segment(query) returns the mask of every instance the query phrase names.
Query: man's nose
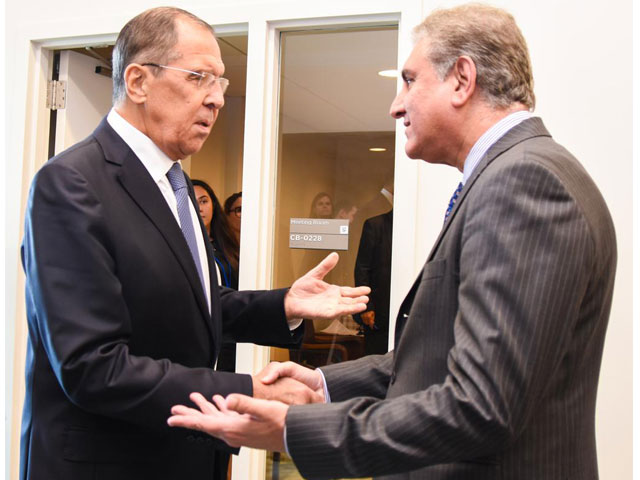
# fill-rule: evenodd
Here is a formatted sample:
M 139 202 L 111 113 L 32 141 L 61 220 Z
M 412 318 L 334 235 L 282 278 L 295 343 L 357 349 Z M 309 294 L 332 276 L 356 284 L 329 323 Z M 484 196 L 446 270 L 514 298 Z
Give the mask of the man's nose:
M 398 119 L 402 118 L 404 116 L 405 112 L 403 100 L 403 95 L 401 91 L 396 96 L 391 105 L 389 113 L 393 118 Z
M 218 84 L 214 84 L 208 91 L 204 99 L 204 104 L 209 107 L 220 109 L 223 107 L 225 102 L 224 97 L 222 90 Z

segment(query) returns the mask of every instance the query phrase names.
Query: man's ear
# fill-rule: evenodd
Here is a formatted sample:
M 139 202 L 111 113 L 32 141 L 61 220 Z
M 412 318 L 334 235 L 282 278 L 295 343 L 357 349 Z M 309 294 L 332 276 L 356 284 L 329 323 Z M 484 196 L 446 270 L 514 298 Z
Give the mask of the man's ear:
M 124 82 L 128 98 L 135 104 L 143 104 L 146 100 L 148 87 L 148 83 L 150 79 L 150 72 L 139 64 L 133 63 L 127 66 L 124 73 Z
M 467 56 L 461 56 L 456 61 L 452 69 L 451 73 L 454 84 L 454 91 L 452 97 L 452 104 L 456 107 L 460 107 L 466 104 L 472 96 L 476 88 L 476 79 L 477 73 L 475 64 L 471 58 Z

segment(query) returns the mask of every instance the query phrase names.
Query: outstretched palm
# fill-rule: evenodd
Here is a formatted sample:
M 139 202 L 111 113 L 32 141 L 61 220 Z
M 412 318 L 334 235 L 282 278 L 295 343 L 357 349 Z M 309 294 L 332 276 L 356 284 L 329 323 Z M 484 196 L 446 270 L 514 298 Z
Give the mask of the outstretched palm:
M 352 287 L 338 286 L 327 283 L 323 279 L 335 266 L 339 259 L 338 253 L 333 252 L 314 268 L 295 282 L 285 296 L 285 310 L 287 318 L 330 319 L 345 315 L 358 313 L 365 310 L 368 299 L 367 295 L 370 291 L 369 287 Z

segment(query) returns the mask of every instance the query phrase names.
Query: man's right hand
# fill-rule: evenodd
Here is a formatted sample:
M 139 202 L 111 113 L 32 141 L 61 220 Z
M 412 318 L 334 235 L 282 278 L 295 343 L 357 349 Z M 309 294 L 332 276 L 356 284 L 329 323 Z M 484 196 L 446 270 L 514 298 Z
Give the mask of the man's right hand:
M 276 400 L 290 405 L 295 404 L 320 403 L 324 403 L 325 398 L 321 386 L 319 392 L 296 379 L 287 376 L 283 376 L 275 379 L 267 384 L 263 382 L 259 374 L 252 377 L 253 383 L 253 397 L 256 398 L 270 400 Z
M 314 403 L 326 403 L 325 399 L 324 384 L 322 375 L 319 371 L 307 368 L 293 362 L 289 361 L 283 363 L 277 362 L 272 362 L 254 377 L 254 388 L 256 380 L 266 386 L 274 386 L 283 380 L 288 379 L 294 380 L 304 385 L 314 392 L 315 396 L 311 397 Z

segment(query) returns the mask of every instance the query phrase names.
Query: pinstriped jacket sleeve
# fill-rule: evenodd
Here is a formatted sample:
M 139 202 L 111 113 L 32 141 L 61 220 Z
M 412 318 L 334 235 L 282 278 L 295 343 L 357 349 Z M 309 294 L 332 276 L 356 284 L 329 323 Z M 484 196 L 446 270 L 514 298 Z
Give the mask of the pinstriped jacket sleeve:
M 357 396 L 368 396 L 376 398 L 384 398 L 386 394 L 392 369 L 393 359 L 393 351 L 383 355 L 370 355 L 351 362 L 340 363 L 321 368 L 330 391 L 332 402 L 342 401 Z M 366 371 L 366 375 L 361 374 Z
M 528 426 L 540 400 L 546 396 L 550 377 L 563 368 L 577 328 L 587 328 L 596 336 L 604 336 L 601 323 L 586 321 L 580 310 L 600 274 L 611 278 L 610 264 L 615 263 L 615 241 L 608 214 L 592 215 L 585 213 L 580 175 L 575 178 L 545 160 L 550 154 L 533 140 L 533 150 L 524 142 L 490 165 L 472 187 L 430 262 L 444 267 L 443 275 L 423 275 L 402 336 L 396 342 L 394 373 L 398 374 L 397 383 L 389 388 L 386 399 L 350 395 L 346 386 L 354 380 L 357 386 L 376 377 L 364 362 L 330 369 L 327 382 L 333 400 L 337 400 L 332 388 L 339 387 L 341 403 L 291 407 L 287 416 L 287 440 L 293 460 L 306 479 L 383 475 L 414 470 L 438 463 L 455 462 L 496 455 L 508 448 Z M 420 372 L 427 369 L 430 352 L 424 347 L 430 327 L 440 322 L 452 324 L 452 344 L 446 356 L 446 374 L 439 382 L 425 381 Z M 562 158 L 567 152 L 553 143 L 551 153 Z M 611 233 L 602 237 L 600 229 Z

